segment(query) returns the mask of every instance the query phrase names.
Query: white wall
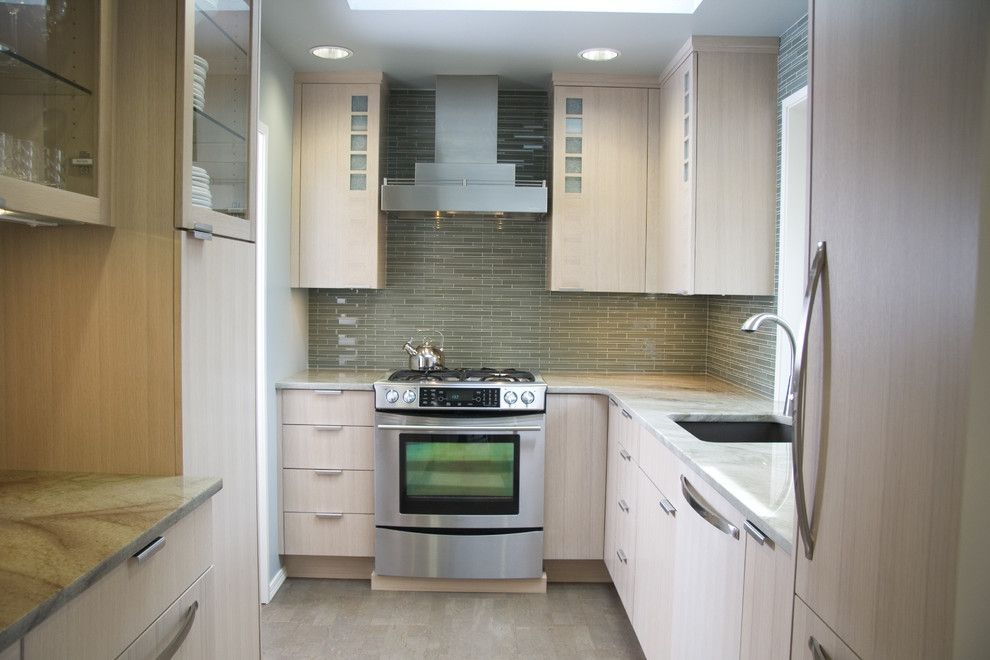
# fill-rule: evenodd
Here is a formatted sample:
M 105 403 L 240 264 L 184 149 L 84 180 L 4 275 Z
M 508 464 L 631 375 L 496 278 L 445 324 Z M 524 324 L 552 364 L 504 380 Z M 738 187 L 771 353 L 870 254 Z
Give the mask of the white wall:
M 280 570 L 277 530 L 277 413 L 274 382 L 307 367 L 308 321 L 306 290 L 290 290 L 289 282 L 292 134 L 293 104 L 293 71 L 286 62 L 263 38 L 261 43 L 259 120 L 269 129 L 268 154 L 266 282 L 267 300 L 267 357 L 264 377 L 268 384 L 268 399 L 258 404 L 266 406 L 268 413 L 267 428 L 258 430 L 266 435 L 268 454 L 268 558 L 261 557 L 262 566 L 267 560 L 269 582 Z

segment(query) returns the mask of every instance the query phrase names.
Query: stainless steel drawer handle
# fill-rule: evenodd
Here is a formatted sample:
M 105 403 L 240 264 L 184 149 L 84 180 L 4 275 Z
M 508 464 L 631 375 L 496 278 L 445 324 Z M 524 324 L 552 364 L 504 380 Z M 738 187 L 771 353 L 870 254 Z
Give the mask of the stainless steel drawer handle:
M 314 393 L 318 395 L 341 395 L 343 390 L 313 390 Z
M 764 533 L 750 521 L 746 520 L 744 524 L 744 527 L 749 536 L 760 545 L 764 545 L 770 542 L 766 534 Z
M 616 400 L 611 397 L 608 397 L 609 403 L 612 406 L 618 407 Z
M 157 657 L 156 660 L 169 660 L 174 657 L 188 636 L 194 624 L 199 607 L 198 601 L 194 601 L 185 614 L 182 626 L 173 639 L 163 650 Z
M 620 448 L 619 452 L 621 457 L 625 460 L 629 461 L 631 460 L 631 456 L 624 448 Z
M 627 564 L 628 562 L 627 556 L 625 554 L 622 549 L 617 549 L 616 552 L 618 558 L 622 563 Z
M 326 513 L 318 513 L 314 514 L 317 519 L 338 519 L 342 518 L 343 514 L 342 512 L 330 512 Z
M 620 499 L 619 501 L 618 499 L 618 505 L 620 509 L 621 510 L 627 513 L 629 512 L 630 508 L 626 502 L 625 503 L 624 499 Z
M 501 432 L 505 433 L 520 432 L 538 432 L 544 429 L 540 426 L 504 426 L 478 427 L 472 426 L 408 425 L 402 425 L 380 424 L 376 428 L 384 430 L 417 431 L 445 431 L 468 432 Z
M 343 428 L 343 426 L 334 426 L 316 426 L 315 429 L 316 431 L 325 432 L 332 432 L 341 431 Z
M 819 642 L 813 636 L 809 638 L 808 645 L 815 660 L 831 660 L 831 656 L 827 653 Z
M 343 469 L 319 469 L 318 470 L 314 470 L 314 474 L 321 476 L 338 476 L 343 474 Z
M 159 552 L 166 544 L 166 537 L 158 537 L 135 554 L 133 556 L 139 563 L 143 563 Z
M 632 417 L 631 414 L 624 409 L 622 409 L 622 415 L 628 419 L 630 419 L 631 421 Z
M 735 539 L 739 539 L 739 529 L 725 518 L 708 507 L 701 496 L 682 474 L 680 478 L 683 493 L 688 503 L 701 517 L 718 530 L 730 536 Z
M 676 512 L 676 508 L 672 504 L 667 498 L 662 498 L 658 503 L 661 509 L 668 515 L 674 515 Z

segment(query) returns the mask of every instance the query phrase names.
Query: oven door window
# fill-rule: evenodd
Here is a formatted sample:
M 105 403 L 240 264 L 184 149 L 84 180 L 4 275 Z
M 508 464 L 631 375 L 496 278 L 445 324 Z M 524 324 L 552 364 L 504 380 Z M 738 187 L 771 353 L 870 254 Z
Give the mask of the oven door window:
M 405 514 L 470 515 L 517 515 L 519 511 L 519 436 L 515 434 L 463 434 L 451 435 L 404 433 L 400 435 L 400 512 Z

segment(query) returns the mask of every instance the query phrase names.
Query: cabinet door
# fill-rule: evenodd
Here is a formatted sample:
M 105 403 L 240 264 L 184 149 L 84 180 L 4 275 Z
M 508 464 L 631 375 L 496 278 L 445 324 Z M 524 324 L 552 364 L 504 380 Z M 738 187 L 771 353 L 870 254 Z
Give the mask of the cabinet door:
M 695 111 L 695 56 L 692 52 L 665 80 L 655 98 L 656 111 L 651 103 L 651 144 L 656 134 L 656 144 L 651 154 L 657 162 L 656 168 L 651 166 L 651 207 L 648 216 L 646 262 L 646 290 L 652 292 L 687 294 L 694 293 L 695 235 L 694 215 Z
M 634 629 L 647 658 L 670 658 L 672 613 L 675 606 L 673 584 L 675 567 L 676 537 L 676 516 L 680 515 L 666 496 L 658 490 L 642 471 L 638 471 L 638 488 L 636 524 L 636 555 L 634 571 L 634 608 L 632 620 Z
M 675 496 L 675 505 L 678 510 L 676 553 L 676 574 L 674 580 L 675 603 L 672 630 L 672 658 L 686 659 L 736 658 L 739 653 L 741 629 L 745 547 L 740 537 L 743 519 L 724 499 L 692 472 L 681 469 L 681 490 Z M 724 527 L 726 523 L 736 528 L 734 532 L 719 528 L 703 515 Z
M 214 622 L 217 605 L 213 589 L 213 571 L 212 567 L 191 586 L 120 655 L 118 660 L 143 660 L 160 657 L 191 660 L 218 657 L 215 652 L 215 626 Z
M 554 158 L 553 213 L 550 232 L 551 254 L 549 285 L 552 290 L 643 292 L 645 284 L 644 268 L 645 252 L 647 180 L 647 89 L 576 87 L 556 87 L 554 91 Z
M 616 550 L 620 542 L 621 522 L 620 514 L 622 513 L 617 504 L 619 499 L 619 484 L 623 461 L 619 454 L 620 446 L 618 440 L 619 417 L 617 405 L 611 404 L 609 410 L 609 430 L 607 443 L 605 505 L 604 560 L 607 569 L 614 583 L 618 584 L 618 556 Z
M 297 186 L 298 208 L 297 232 L 293 238 L 297 257 L 293 283 L 301 287 L 346 288 L 376 288 L 384 285 L 383 219 L 379 211 L 379 136 L 381 95 L 380 86 L 372 84 L 305 83 L 297 86 L 298 94 Z
M 858 654 L 866 658 L 943 658 L 952 655 L 960 485 L 963 463 L 980 217 L 980 144 L 972 137 L 980 133 L 982 93 L 972 86 L 983 77 L 987 36 L 988 4 L 974 0 L 946 4 L 915 1 L 879 4 L 836 0 L 813 3 L 811 240 L 827 242 L 827 273 L 809 338 L 805 465 L 807 500 L 815 503 L 813 516 L 816 544 L 811 560 L 800 550 L 795 592 Z M 937 52 L 939 66 L 916 66 Z
M 793 660 L 821 660 L 825 658 L 829 660 L 860 660 L 858 656 L 799 598 L 794 597 L 793 637 L 789 657 Z
M 182 445 L 184 474 L 222 477 L 223 489 L 213 497 L 215 577 L 217 592 L 223 595 L 224 604 L 217 612 L 217 658 L 258 657 L 260 650 L 259 616 L 257 482 L 255 423 L 255 261 L 255 244 L 228 239 L 198 240 L 187 231 L 178 231 L 181 254 L 182 399 Z
M 605 397 L 598 395 L 554 394 L 546 398 L 546 459 L 544 509 L 544 558 L 549 559 L 600 559 L 603 554 L 607 432 L 608 409 Z
M 740 658 L 744 660 L 787 660 L 790 650 L 794 573 L 796 558 L 793 553 L 789 554 L 777 546 L 754 526 L 747 526 L 745 544 L 745 574 Z

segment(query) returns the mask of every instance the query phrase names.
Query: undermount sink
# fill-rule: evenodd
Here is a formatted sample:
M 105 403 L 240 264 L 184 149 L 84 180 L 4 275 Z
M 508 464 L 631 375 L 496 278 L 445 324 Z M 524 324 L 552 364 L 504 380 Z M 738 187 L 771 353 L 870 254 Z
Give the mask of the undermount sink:
M 739 421 L 675 421 L 678 425 L 702 441 L 718 443 L 776 443 L 780 442 L 791 443 L 793 435 L 793 427 L 789 424 L 773 421 Z

